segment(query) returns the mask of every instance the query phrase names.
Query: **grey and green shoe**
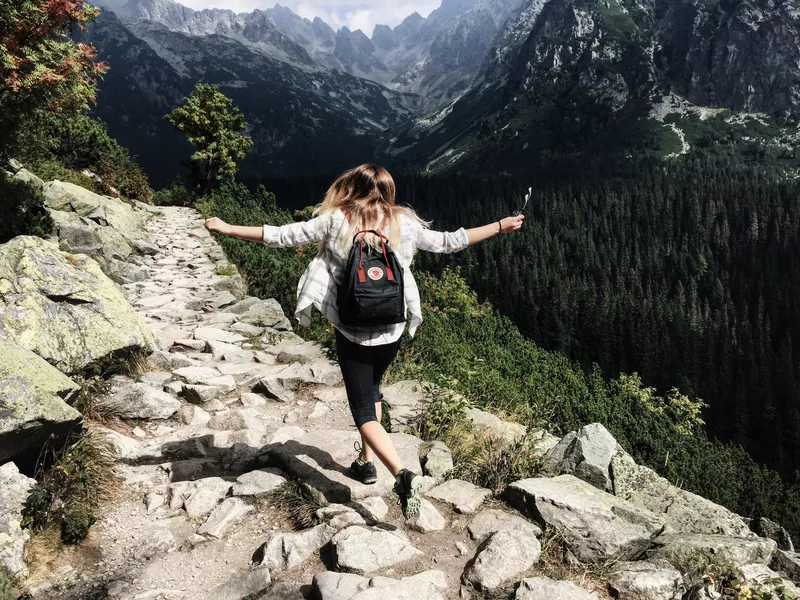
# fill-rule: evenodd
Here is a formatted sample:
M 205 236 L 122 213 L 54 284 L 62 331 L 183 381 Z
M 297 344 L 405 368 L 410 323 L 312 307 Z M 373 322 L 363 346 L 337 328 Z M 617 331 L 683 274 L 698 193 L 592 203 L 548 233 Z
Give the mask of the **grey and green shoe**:
M 422 477 L 406 469 L 402 469 L 397 475 L 395 484 L 393 490 L 398 497 L 398 502 L 401 506 L 403 516 L 407 519 L 413 518 L 419 515 L 421 500 L 419 489 L 424 481 Z

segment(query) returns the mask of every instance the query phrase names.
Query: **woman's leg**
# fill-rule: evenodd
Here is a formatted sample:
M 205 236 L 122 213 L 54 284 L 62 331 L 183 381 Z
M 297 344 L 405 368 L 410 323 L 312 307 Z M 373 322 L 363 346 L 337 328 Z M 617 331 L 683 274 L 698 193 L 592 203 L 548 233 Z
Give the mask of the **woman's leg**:
M 375 411 L 378 423 L 381 423 L 382 409 L 382 403 L 380 393 L 380 384 L 384 374 L 397 355 L 399 347 L 400 340 L 386 345 L 372 347 L 373 353 L 374 366 L 372 383 L 375 401 Z M 373 460 L 373 450 L 363 434 L 362 435 L 362 451 L 360 459 L 363 461 L 369 461 Z
M 348 340 L 336 330 L 336 347 L 351 410 L 356 424 L 362 436 L 362 444 L 369 447 L 395 476 L 402 470 L 402 464 L 389 436 L 379 422 L 376 411 L 376 392 L 374 383 L 375 371 L 375 356 L 372 348 L 356 344 Z M 381 373 L 386 370 L 387 363 L 382 369 Z

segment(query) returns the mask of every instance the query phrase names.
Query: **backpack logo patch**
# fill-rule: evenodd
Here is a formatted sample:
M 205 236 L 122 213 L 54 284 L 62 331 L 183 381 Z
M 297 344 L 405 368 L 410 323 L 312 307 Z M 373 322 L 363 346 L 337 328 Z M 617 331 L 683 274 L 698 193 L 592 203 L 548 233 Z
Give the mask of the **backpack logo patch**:
M 377 267 L 373 267 L 367 270 L 367 274 L 370 279 L 377 281 L 383 277 L 384 272 L 381 268 Z

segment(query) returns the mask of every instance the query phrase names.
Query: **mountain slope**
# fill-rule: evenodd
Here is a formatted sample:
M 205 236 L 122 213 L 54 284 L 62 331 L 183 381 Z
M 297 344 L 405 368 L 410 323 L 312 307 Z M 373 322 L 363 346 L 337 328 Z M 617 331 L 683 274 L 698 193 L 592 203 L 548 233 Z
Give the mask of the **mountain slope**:
M 452 168 L 519 169 L 542 153 L 599 156 L 615 150 L 622 156 L 633 153 L 679 154 L 686 152 L 687 137 L 694 130 L 708 128 L 702 121 L 715 112 L 696 109 L 700 117 L 687 117 L 685 127 L 663 122 L 665 115 L 651 116 L 664 95 L 674 91 L 701 105 L 738 111 L 761 111 L 791 116 L 800 110 L 799 12 L 789 3 L 759 7 L 744 1 L 733 6 L 690 2 L 666 5 L 619 0 L 601 3 L 588 0 L 528 0 L 497 36 L 478 83 L 459 101 L 397 131 L 386 157 L 423 164 L 430 170 Z M 777 131 L 769 143 L 776 147 L 786 143 L 787 131 Z M 734 123 L 721 115 L 712 127 L 730 130 Z
M 274 59 L 223 35 L 192 36 L 174 32 L 152 23 L 137 22 L 134 33 L 113 14 L 105 11 L 86 35 L 96 45 L 101 58 L 109 62 L 112 68 L 100 86 L 96 113 L 108 123 L 111 134 L 138 156 L 151 178 L 160 184 L 179 172 L 179 159 L 188 157 L 188 151 L 162 116 L 185 97 L 198 80 L 216 84 L 245 114 L 255 146 L 242 165 L 243 172 L 253 174 L 296 174 L 328 169 L 339 169 L 372 156 L 384 130 L 399 124 L 414 110 L 417 100 L 414 96 L 389 91 L 375 83 L 340 72 L 308 72 Z

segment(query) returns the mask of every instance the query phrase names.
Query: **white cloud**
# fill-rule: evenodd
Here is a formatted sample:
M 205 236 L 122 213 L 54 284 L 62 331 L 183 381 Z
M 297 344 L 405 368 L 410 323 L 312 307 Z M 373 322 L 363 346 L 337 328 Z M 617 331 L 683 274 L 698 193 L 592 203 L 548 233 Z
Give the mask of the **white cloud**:
M 309 19 L 319 17 L 336 30 L 344 26 L 352 30 L 360 29 L 370 37 L 376 24 L 383 24 L 394 27 L 415 11 L 425 17 L 441 4 L 441 0 L 281 0 L 280 4 L 289 8 L 302 17 Z M 225 8 L 240 12 L 249 12 L 255 9 L 264 9 L 273 6 L 273 0 L 177 0 L 183 4 L 197 10 L 205 8 Z

